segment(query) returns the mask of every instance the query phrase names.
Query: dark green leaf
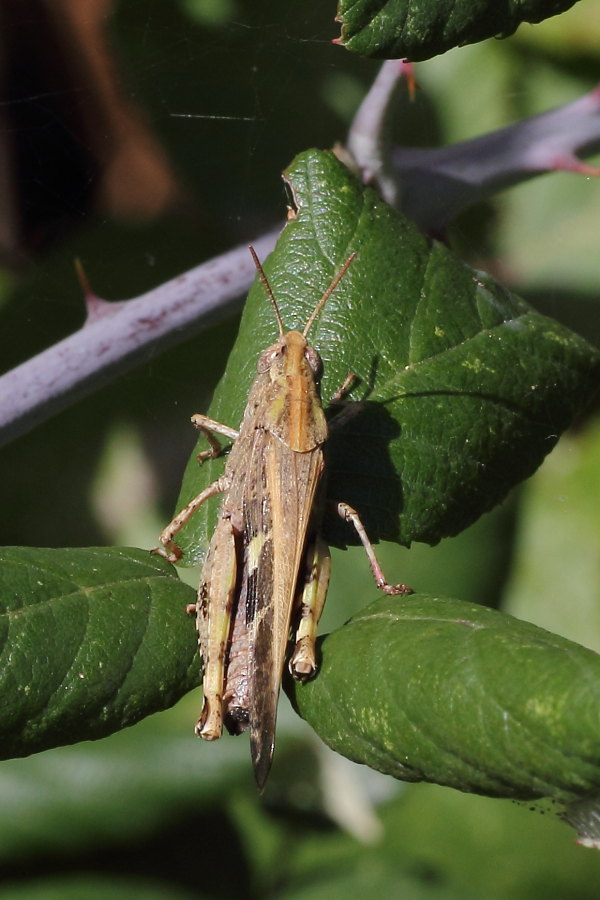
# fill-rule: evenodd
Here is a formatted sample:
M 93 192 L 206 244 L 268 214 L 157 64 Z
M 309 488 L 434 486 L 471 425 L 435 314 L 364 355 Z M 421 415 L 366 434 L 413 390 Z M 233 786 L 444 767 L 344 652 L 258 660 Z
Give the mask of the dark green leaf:
M 600 354 L 577 335 L 540 314 L 485 275 L 474 272 L 442 245 L 423 236 L 415 226 L 365 188 L 332 154 L 309 150 L 298 157 L 286 173 L 297 209 L 265 266 L 287 327 L 299 327 L 352 250 L 358 255 L 313 328 L 310 338 L 324 360 L 323 397 L 330 397 L 352 370 L 360 379 L 351 397 L 365 401 L 361 409 L 332 434 L 328 447 L 329 494 L 358 508 L 372 537 L 408 543 L 414 540 L 432 543 L 461 531 L 504 497 L 511 487 L 534 471 L 600 380 Z M 240 421 L 259 352 L 274 341 L 277 328 L 261 284 L 250 291 L 237 341 L 210 410 L 210 416 L 235 428 Z M 178 538 L 189 562 L 194 561 L 213 523 L 219 499 L 203 508 Z M 222 471 L 223 459 L 199 467 L 194 454 L 187 469 L 179 503 L 180 507 Z M 338 546 L 355 539 L 348 525 L 328 523 L 326 536 Z M 197 449 L 207 449 L 204 438 Z
M 526 798 L 553 796 L 564 800 L 597 794 L 600 784 L 600 655 L 518 619 L 481 606 L 424 594 L 402 599 L 381 598 L 321 642 L 322 659 L 318 677 L 305 685 L 286 685 L 298 709 L 328 745 L 352 759 L 409 782 L 424 780 L 490 796 Z
M 414 60 L 423 60 L 444 52 L 450 48 L 496 36 L 509 36 L 523 22 L 536 23 L 567 10 L 574 5 L 575 0 L 453 0 L 423 0 L 417 4 L 410 0 L 339 0 L 337 18 L 342 27 L 339 43 L 351 50 L 364 55 L 379 58 L 404 58 Z
M 0 619 L 2 654 L 0 674 L 0 758 L 21 756 L 54 746 L 105 736 L 173 703 L 200 680 L 194 626 L 184 615 L 185 604 L 196 599 L 193 590 L 180 582 L 169 564 L 143 550 L 90 548 L 72 549 L 3 548 L 0 552 Z

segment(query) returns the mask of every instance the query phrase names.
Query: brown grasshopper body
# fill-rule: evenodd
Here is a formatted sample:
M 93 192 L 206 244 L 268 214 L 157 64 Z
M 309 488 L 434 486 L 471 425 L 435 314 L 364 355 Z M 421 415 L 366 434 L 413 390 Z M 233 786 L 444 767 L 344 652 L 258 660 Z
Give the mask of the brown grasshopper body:
M 349 257 L 313 311 L 303 331 L 285 332 L 277 306 L 259 261 L 251 248 L 259 274 L 275 310 L 280 332 L 279 339 L 259 356 L 257 376 L 251 389 L 239 433 L 197 414 L 191 421 L 208 434 L 212 449 L 201 456 L 218 454 L 221 448 L 211 432 L 234 438 L 223 476 L 192 500 L 161 534 L 158 552 L 175 562 L 181 554 L 172 537 L 209 496 L 224 493 L 219 519 L 204 562 L 196 607 L 199 644 L 204 666 L 204 706 L 195 731 L 206 740 L 215 740 L 221 736 L 223 723 L 232 734 L 250 729 L 251 756 L 259 789 L 264 786 L 272 761 L 278 698 L 290 633 L 294 642 L 288 665 L 293 676 L 304 681 L 316 672 L 315 644 L 317 624 L 325 601 L 330 571 L 329 550 L 319 535 L 323 508 L 324 443 L 329 432 L 320 397 L 321 357 L 307 342 L 307 332 L 354 257 Z M 405 593 L 405 585 L 387 585 L 356 512 L 344 504 L 337 504 L 337 512 L 355 525 L 369 557 L 378 585 L 389 593 Z

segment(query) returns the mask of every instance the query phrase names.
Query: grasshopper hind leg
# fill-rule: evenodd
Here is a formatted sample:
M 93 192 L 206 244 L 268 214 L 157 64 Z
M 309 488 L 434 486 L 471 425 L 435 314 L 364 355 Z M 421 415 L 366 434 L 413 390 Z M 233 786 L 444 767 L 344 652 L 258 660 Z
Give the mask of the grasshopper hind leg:
M 316 646 L 317 626 L 324 607 L 330 577 L 331 561 L 329 549 L 324 540 L 317 534 L 307 549 L 305 561 L 304 579 L 299 586 L 298 613 L 298 624 L 294 635 L 295 643 L 289 663 L 289 670 L 293 677 L 301 681 L 306 681 L 314 675 L 317 669 Z
M 236 590 L 237 562 L 234 531 L 230 518 L 223 517 L 218 521 L 207 555 L 202 573 L 197 602 L 197 623 L 200 651 L 203 661 L 203 684 L 204 700 L 202 713 L 195 729 L 197 735 L 206 740 L 216 740 L 221 736 L 223 723 L 223 702 L 225 675 L 225 661 L 231 628 L 231 615 Z

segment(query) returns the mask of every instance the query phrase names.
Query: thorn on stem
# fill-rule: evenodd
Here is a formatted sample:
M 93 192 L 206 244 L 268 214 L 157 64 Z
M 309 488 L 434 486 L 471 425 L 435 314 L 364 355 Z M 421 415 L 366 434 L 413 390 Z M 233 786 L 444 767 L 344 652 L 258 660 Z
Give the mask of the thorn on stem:
M 86 324 L 96 320 L 101 317 L 110 310 L 114 311 L 114 304 L 108 302 L 99 297 L 94 291 L 85 272 L 82 262 L 79 258 L 75 258 L 74 264 L 77 277 L 80 283 L 83 293 L 87 313 Z

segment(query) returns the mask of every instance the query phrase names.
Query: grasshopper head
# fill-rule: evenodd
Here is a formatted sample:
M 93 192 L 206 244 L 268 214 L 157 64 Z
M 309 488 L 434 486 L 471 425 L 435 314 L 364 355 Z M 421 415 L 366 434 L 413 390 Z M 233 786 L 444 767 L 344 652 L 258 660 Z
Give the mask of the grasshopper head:
M 321 358 L 317 351 L 309 344 L 304 334 L 295 330 L 291 330 L 283 335 L 260 355 L 258 363 L 258 373 L 264 373 L 270 370 L 273 381 L 281 376 L 292 376 L 301 371 L 307 363 L 315 382 L 319 380 L 323 371 L 323 366 Z

